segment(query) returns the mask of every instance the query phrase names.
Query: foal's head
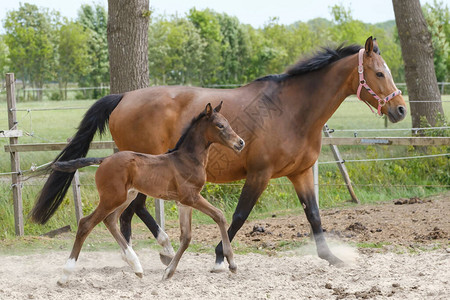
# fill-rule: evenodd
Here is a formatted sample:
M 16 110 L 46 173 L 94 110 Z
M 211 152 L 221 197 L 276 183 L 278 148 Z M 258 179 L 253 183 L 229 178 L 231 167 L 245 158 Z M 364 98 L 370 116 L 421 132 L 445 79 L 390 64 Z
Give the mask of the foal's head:
M 222 107 L 222 101 L 217 107 L 213 109 L 210 103 L 207 104 L 204 111 L 205 117 L 204 117 L 207 122 L 206 135 L 209 142 L 214 143 L 219 143 L 232 149 L 237 152 L 239 152 L 243 149 L 245 144 L 244 140 L 237 135 L 231 127 L 227 119 L 223 115 L 219 113 Z

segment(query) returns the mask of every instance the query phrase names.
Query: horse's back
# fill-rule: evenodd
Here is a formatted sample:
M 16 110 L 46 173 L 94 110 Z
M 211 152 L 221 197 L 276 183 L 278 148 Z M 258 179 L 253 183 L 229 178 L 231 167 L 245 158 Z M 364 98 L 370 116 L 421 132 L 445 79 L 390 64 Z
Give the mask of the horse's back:
M 159 154 L 164 153 L 169 149 L 173 147 L 180 136 L 184 127 L 189 124 L 190 120 L 202 110 L 208 102 L 212 102 L 213 105 L 229 98 L 230 90 L 207 89 L 195 87 L 177 86 L 155 86 L 129 92 L 125 93 L 121 101 L 110 116 L 109 125 L 112 136 L 116 144 L 120 150 L 128 150 L 153 154 Z

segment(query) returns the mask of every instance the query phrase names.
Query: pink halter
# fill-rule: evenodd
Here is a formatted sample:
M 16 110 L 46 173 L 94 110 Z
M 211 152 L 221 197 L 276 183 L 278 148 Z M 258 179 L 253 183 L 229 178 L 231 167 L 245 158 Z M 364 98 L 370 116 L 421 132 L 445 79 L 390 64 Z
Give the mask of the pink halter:
M 364 87 L 378 102 L 378 107 L 377 111 L 379 116 L 383 115 L 381 113 L 381 108 L 389 101 L 394 97 L 401 94 L 401 90 L 397 90 L 392 93 L 383 99 L 380 98 L 368 85 L 365 79 L 364 79 L 363 56 L 365 49 L 363 48 L 359 50 L 358 59 L 358 65 L 359 81 L 359 85 L 357 91 L 357 95 L 358 99 L 365 102 L 369 107 L 372 111 L 374 113 L 375 113 L 370 104 L 366 101 L 362 99 L 361 99 L 360 95 L 362 87 Z

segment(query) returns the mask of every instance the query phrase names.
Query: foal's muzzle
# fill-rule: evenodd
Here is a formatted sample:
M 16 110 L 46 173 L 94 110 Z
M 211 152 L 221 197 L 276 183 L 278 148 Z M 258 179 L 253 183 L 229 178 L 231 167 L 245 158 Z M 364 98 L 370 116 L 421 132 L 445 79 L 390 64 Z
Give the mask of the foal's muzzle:
M 244 148 L 245 144 L 244 140 L 241 138 L 239 138 L 237 142 L 238 143 L 235 143 L 233 147 L 236 152 L 240 152 Z

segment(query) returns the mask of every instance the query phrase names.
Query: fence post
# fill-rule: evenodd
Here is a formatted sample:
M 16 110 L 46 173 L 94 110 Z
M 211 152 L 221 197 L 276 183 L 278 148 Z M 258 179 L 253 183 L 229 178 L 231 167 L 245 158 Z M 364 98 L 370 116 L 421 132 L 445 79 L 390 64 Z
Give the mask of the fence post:
M 82 208 L 81 195 L 79 172 L 77 169 L 72 180 L 72 187 L 74 202 L 76 219 L 78 224 L 80 220 L 83 216 Z
M 342 175 L 353 202 L 357 203 L 361 203 L 354 192 L 349 175 L 343 160 L 338 149 L 336 145 L 330 145 L 334 157 L 337 162 L 338 167 Z M 331 131 L 328 127 L 326 123 L 323 128 L 323 131 L 326 137 L 332 137 L 330 133 L 334 131 Z
M 164 230 L 165 229 L 165 225 L 164 206 L 164 200 L 156 198 L 154 199 L 155 209 L 156 220 L 159 226 Z
M 10 152 L 11 163 L 12 181 L 12 186 L 14 207 L 15 227 L 15 231 L 16 235 L 20 236 L 24 236 L 23 209 L 22 195 L 21 184 L 21 174 L 20 165 L 19 152 Z M 15 81 L 13 73 L 6 73 L 6 89 L 7 95 L 8 117 L 9 130 L 13 130 L 17 129 L 16 105 L 15 90 Z M 18 144 L 18 137 L 10 137 L 10 145 Z
M 71 183 L 72 187 L 73 197 L 74 202 L 75 212 L 76 219 L 78 224 L 80 220 L 83 216 L 82 210 L 81 191 L 81 186 L 79 176 L 79 172 L 77 169 L 76 171 L 73 178 Z M 67 142 L 70 143 L 72 139 L 68 137 Z
M 313 172 L 314 190 L 315 197 L 316 199 L 317 207 L 319 207 L 319 171 L 318 160 L 317 160 L 314 165 L 313 168 Z

